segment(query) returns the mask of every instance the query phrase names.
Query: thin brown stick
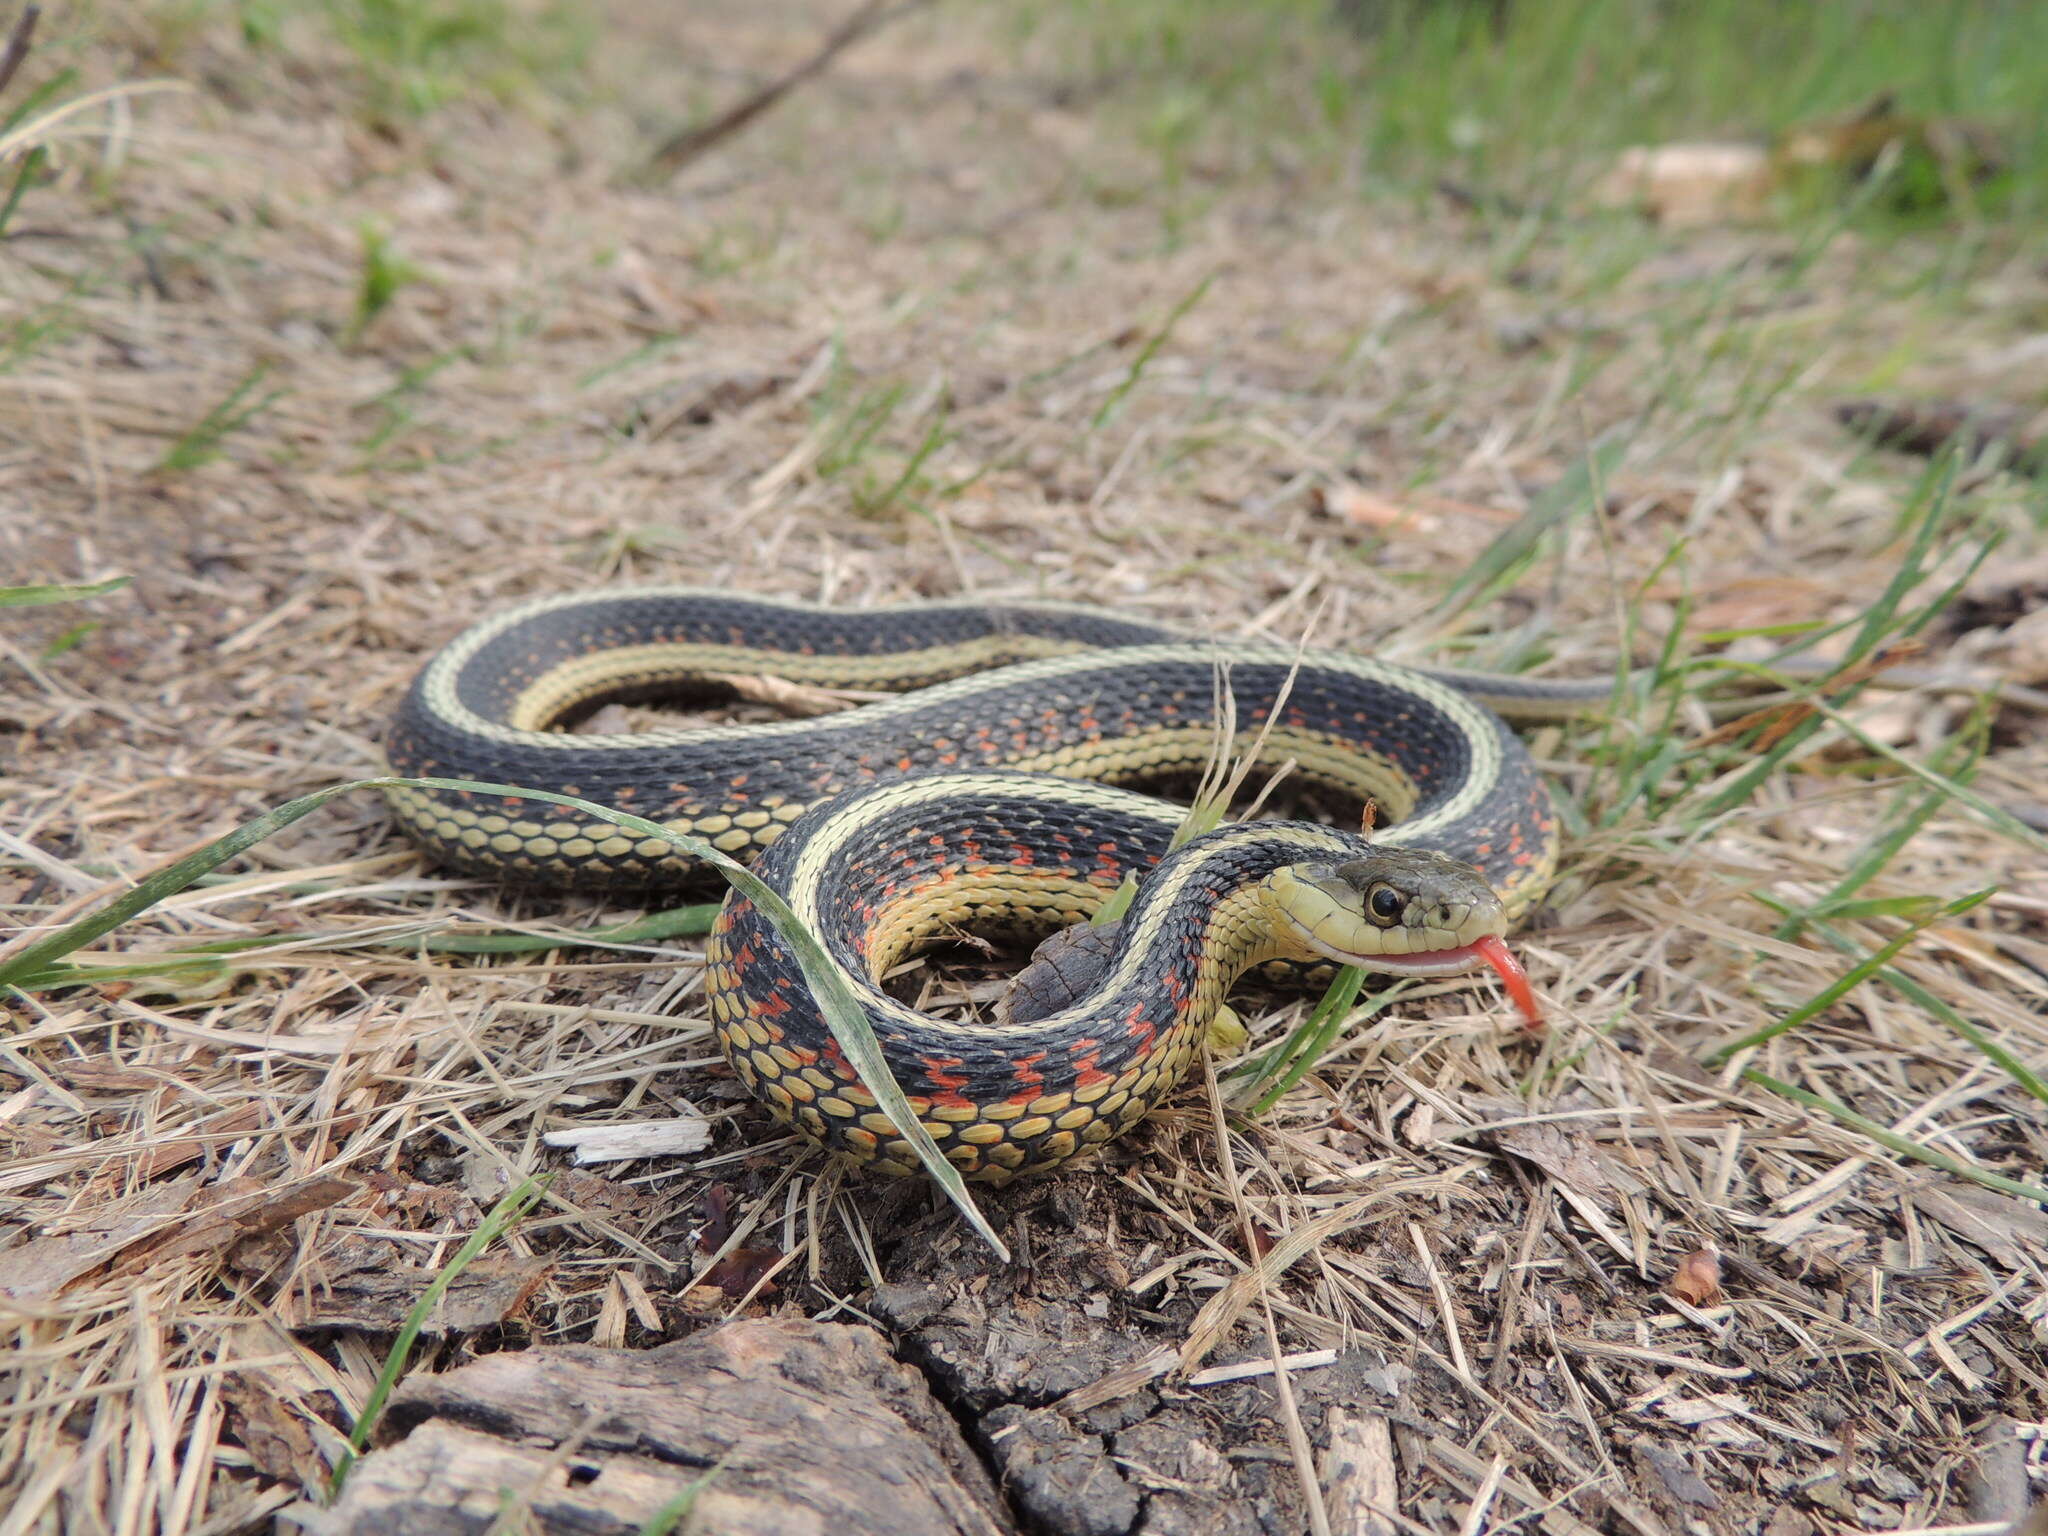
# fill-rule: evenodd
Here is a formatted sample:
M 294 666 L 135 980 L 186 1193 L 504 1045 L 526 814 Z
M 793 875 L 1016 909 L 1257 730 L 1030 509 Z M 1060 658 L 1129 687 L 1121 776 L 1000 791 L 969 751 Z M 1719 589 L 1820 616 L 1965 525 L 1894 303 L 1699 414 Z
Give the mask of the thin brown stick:
M 768 111 L 793 89 L 823 72 L 843 50 L 900 16 L 922 7 L 930 0 L 903 0 L 893 5 L 884 0 L 867 0 L 830 34 L 815 53 L 792 70 L 765 85 L 711 121 L 677 133 L 661 145 L 649 159 L 648 169 L 651 174 L 673 174 Z
M 4 50 L 0 55 L 0 92 L 4 92 L 28 55 L 33 35 L 41 13 L 39 5 L 29 4 L 24 7 L 21 14 L 10 31 Z

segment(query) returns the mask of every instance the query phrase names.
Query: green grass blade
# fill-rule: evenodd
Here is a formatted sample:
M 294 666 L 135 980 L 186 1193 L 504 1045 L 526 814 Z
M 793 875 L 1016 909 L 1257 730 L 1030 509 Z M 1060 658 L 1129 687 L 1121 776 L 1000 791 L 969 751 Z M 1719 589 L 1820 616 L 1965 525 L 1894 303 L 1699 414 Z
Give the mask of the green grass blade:
M 157 466 L 161 472 L 185 471 L 207 463 L 219 455 L 221 442 L 231 433 L 248 422 L 287 392 L 283 387 L 275 389 L 248 405 L 243 404 L 268 375 L 269 363 L 259 363 L 174 444 Z
M 0 608 L 49 605 L 90 599 L 105 595 L 129 585 L 133 578 L 122 574 L 97 583 L 78 585 L 34 585 L 0 588 Z
M 1892 861 L 1950 799 L 1945 785 L 1927 788 L 1914 799 L 1914 787 L 1908 784 L 1894 800 L 1893 809 L 1904 806 L 1904 813 L 1882 825 L 1834 886 L 1803 913 L 1790 913 L 1772 936 L 1787 942 L 1796 939 L 1807 920 L 1823 916 L 1849 917 L 1851 898 Z M 1992 711 L 1989 699 L 1983 699 L 1959 732 L 1944 744 L 1928 767 L 1961 783 L 1971 775 L 1988 739 Z M 1875 915 L 1865 910 L 1856 916 Z
M 639 1529 L 638 1536 L 670 1536 L 689 1515 L 702 1492 L 723 1470 L 730 1456 L 720 1458 L 658 1509 Z
M 1959 454 L 1945 454 L 1929 472 L 1923 510 L 1912 526 L 1912 540 L 1883 592 L 1864 614 L 1843 664 L 1852 665 L 1873 653 L 1884 640 L 1900 605 L 1926 574 L 1937 537 L 1945 525 L 1960 461 Z
M 857 997 L 817 937 L 805 928 L 781 896 L 741 864 L 703 840 L 681 834 L 652 821 L 569 796 L 471 781 L 424 778 L 412 780 L 394 779 L 388 783 L 542 801 L 576 809 L 649 837 L 656 837 L 712 865 L 763 913 L 792 949 L 841 1050 L 927 1170 L 989 1247 L 1007 1264 L 1010 1252 L 977 1209 L 958 1169 L 943 1156 L 894 1079 Z
M 1159 327 L 1146 339 L 1121 380 L 1090 419 L 1090 431 L 1098 430 L 1110 420 L 1125 399 L 1137 385 L 1157 353 L 1169 338 L 1178 324 L 1205 296 L 1213 280 L 1211 275 L 1205 277 L 1183 298 L 1178 302 Z
M 1127 874 L 1114 893 L 1089 919 L 1091 926 L 1104 927 L 1120 921 L 1128 911 L 1139 889 L 1136 874 Z
M 1781 1096 L 1823 1112 L 1892 1151 L 1992 1189 L 2028 1201 L 2048 1203 L 2048 1188 L 2017 1181 L 1979 1168 L 1914 1141 L 1832 1099 L 1786 1083 L 1756 1069 L 1744 1069 L 1741 1078 Z
M 128 891 L 50 935 L 20 947 L 0 965 L 0 992 L 19 987 L 24 979 L 94 941 L 173 894 L 188 888 L 200 877 L 341 795 L 365 788 L 381 788 L 406 782 L 394 778 L 344 783 L 295 799 L 249 822 L 199 850 L 153 873 Z
M 1600 440 L 1555 483 L 1539 494 L 1516 522 L 1496 536 L 1423 619 L 1424 625 L 1441 625 L 1486 596 L 1534 554 L 1545 535 L 1592 507 L 1599 487 L 1607 483 L 1626 449 L 1627 437 L 1612 432 Z
M 1257 1063 L 1243 1092 L 1247 1095 L 1269 1079 L 1275 1078 L 1250 1108 L 1253 1117 L 1266 1113 L 1316 1066 L 1346 1028 L 1367 1023 L 1387 1009 L 1413 985 L 1412 978 L 1398 978 L 1377 995 L 1355 1017 L 1353 1012 L 1367 973 L 1356 967 L 1344 967 L 1332 981 L 1309 1018 Z
M 1988 888 L 1951 900 L 1902 931 L 1835 981 L 1775 1022 L 1714 1050 L 1707 1058 L 1708 1065 L 1719 1065 L 1741 1051 L 1763 1043 L 1796 1028 L 1821 1013 L 1883 968 L 1927 927 L 1936 922 L 1962 915 L 1990 898 L 1995 890 Z
M 440 1270 L 413 1305 L 391 1345 L 377 1379 L 350 1432 L 348 1447 L 336 1464 L 329 1483 L 329 1501 L 340 1494 L 355 1460 L 365 1449 L 392 1391 L 403 1373 L 412 1348 L 435 1307 L 453 1282 L 491 1243 L 508 1230 L 540 1199 L 549 1182 L 548 1178 L 526 1178 L 497 1201 L 475 1231 Z
M 1336 973 L 1308 1017 L 1253 1065 L 1243 1095 L 1278 1077 L 1251 1106 L 1253 1116 L 1263 1114 L 1312 1067 L 1352 1009 L 1362 990 L 1365 974 L 1359 967 L 1345 966 Z
M 0 237 L 3 237 L 30 183 L 41 169 L 47 158 L 47 146 L 38 143 L 24 157 L 7 194 L 4 204 L 0 204 Z
M 2034 1070 L 1933 992 L 1900 971 L 1886 966 L 1873 973 L 1873 979 L 1898 991 L 1911 1002 L 1929 1012 L 1992 1061 L 2030 1095 L 2048 1104 L 2048 1084 Z M 1828 925 L 1816 922 L 1812 929 L 1843 954 L 1855 954 L 1855 947 L 1848 938 Z
M 673 938 L 708 934 L 723 904 L 713 902 L 688 905 L 653 913 L 633 921 L 584 930 L 535 933 L 429 934 L 410 939 L 379 940 L 375 946 L 451 954 L 528 954 L 573 947 L 642 944 Z
M 299 950 L 337 950 L 378 949 L 420 953 L 487 955 L 523 955 L 586 947 L 641 945 L 709 933 L 722 906 L 715 902 L 666 909 L 629 922 L 582 930 L 464 933 L 421 933 L 365 938 L 344 934 L 326 936 L 307 933 L 272 934 L 208 942 L 160 953 L 133 953 L 105 962 L 59 963 L 18 978 L 13 984 L 24 993 L 149 978 L 202 979 L 246 968 L 260 968 L 260 959 L 237 964 L 238 958 L 287 945 Z
M 58 964 L 23 975 L 14 985 L 21 993 L 40 992 L 134 980 L 166 980 L 187 986 L 231 973 L 235 967 L 227 957 L 209 954 L 181 953 L 111 961 L 105 964 Z
M 1823 702 L 1817 706 L 1823 715 L 1836 723 L 1868 750 L 1903 768 L 1915 777 L 1939 790 L 1950 799 L 1967 807 L 2009 838 L 2041 854 L 2048 855 L 2048 838 L 2007 811 L 1939 771 L 1916 761 L 1870 734 Z

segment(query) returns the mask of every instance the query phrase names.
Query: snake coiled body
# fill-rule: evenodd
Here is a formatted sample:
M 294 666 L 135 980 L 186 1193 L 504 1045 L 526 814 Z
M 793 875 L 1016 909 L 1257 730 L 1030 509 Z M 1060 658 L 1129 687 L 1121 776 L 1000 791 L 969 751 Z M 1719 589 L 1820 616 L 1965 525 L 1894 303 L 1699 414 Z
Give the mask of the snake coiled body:
M 897 1079 L 950 1158 L 984 1179 L 1043 1169 L 1130 1126 L 1180 1080 L 1209 1018 L 1240 971 L 1270 959 L 1354 954 L 1368 940 L 1435 954 L 1462 940 L 1434 927 L 1472 903 L 1436 892 L 1436 865 L 1391 879 L 1407 906 L 1398 922 L 1374 916 L 1337 941 L 1309 930 L 1352 921 L 1349 880 L 1368 893 L 1365 859 L 1433 849 L 1455 882 L 1475 870 L 1499 897 L 1495 923 L 1525 910 L 1553 871 L 1558 838 L 1548 792 L 1499 711 L 1541 716 L 1576 709 L 1605 687 L 1421 672 L 1343 653 L 1205 640 L 1094 609 L 1057 604 L 938 602 L 853 610 L 672 588 L 538 600 L 472 627 L 429 662 L 405 697 L 388 748 L 396 773 L 517 784 L 606 803 L 700 837 L 749 860 L 815 929 L 863 998 Z M 782 940 L 749 903 L 732 897 L 706 952 L 715 1024 L 734 1068 L 780 1116 L 837 1150 L 907 1172 L 911 1153 L 841 1057 Z M 880 975 L 928 939 L 997 922 L 1043 929 L 1092 912 L 1130 871 L 1146 874 L 1116 957 L 1086 998 L 1043 1019 L 973 1026 L 921 1015 L 882 992 Z M 390 795 L 404 828 L 443 863 L 532 885 L 651 892 L 702 881 L 702 868 L 669 846 L 535 802 L 406 788 Z M 1115 787 L 1198 773 L 1214 751 L 1220 675 L 1234 700 L 1240 747 L 1264 727 L 1263 761 L 1292 760 L 1300 779 L 1374 803 L 1394 824 L 1371 838 L 1310 824 L 1250 821 L 1166 852 L 1180 809 Z M 556 729 L 606 702 L 671 696 L 723 679 L 756 674 L 833 687 L 912 691 L 826 718 L 594 737 Z

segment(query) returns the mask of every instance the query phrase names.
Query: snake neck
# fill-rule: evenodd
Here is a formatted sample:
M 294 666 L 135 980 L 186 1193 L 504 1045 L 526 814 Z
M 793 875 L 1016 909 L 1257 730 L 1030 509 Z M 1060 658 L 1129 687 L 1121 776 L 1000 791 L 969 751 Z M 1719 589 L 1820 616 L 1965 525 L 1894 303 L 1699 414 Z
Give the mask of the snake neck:
M 1177 1034 L 1206 1026 L 1242 974 L 1276 960 L 1307 962 L 1318 957 L 1302 943 L 1298 928 L 1281 918 L 1272 884 L 1273 871 L 1304 856 L 1303 829 L 1285 830 L 1269 823 L 1255 830 L 1233 829 L 1171 854 L 1148 878 L 1130 914 L 1099 929 L 1078 925 L 1056 934 L 1013 983 L 998 1011 L 1009 1023 L 1030 1024 L 1063 1014 L 1093 1031 L 1103 1021 L 1144 1016 L 1161 1033 Z
M 1088 923 L 1115 888 L 1082 880 L 1036 879 L 1025 886 L 1022 871 L 998 869 L 956 880 L 944 893 L 918 894 L 875 912 L 872 927 L 855 939 L 861 969 L 876 987 L 901 965 L 936 944 L 1001 928 L 1035 937 L 1050 935 L 1067 942 L 1041 948 L 998 1007 L 1002 1016 L 1021 1023 L 1036 1020 L 1085 1001 L 1107 981 L 1130 945 L 1145 944 L 1148 950 L 1116 993 L 1134 999 L 1163 992 L 1186 1001 L 1181 1022 L 1191 1027 L 1206 1023 L 1241 975 L 1273 961 L 1315 961 L 1278 917 L 1263 876 L 1247 875 L 1215 892 L 1199 882 L 1176 897 L 1188 910 L 1170 915 L 1163 935 L 1136 939 L 1137 925 L 1121 920 L 1097 929 Z M 1115 1009 L 1115 996 L 1092 999 L 1098 1012 Z
M 1195 840 L 1168 857 L 1142 890 L 1126 923 L 1132 944 L 1145 950 L 1126 991 L 1179 984 L 1188 990 L 1196 1023 L 1204 1023 L 1245 971 L 1276 960 L 1307 961 L 1316 958 L 1279 916 L 1269 878 L 1280 868 L 1355 841 L 1295 824 L 1253 823 L 1226 828 Z
M 1261 878 L 1232 889 L 1211 908 L 1192 953 L 1195 961 L 1190 1004 L 1182 1021 L 1190 1028 L 1206 1028 L 1238 980 L 1247 972 L 1273 961 L 1307 962 L 1319 958 L 1297 941 L 1280 921 L 1272 902 L 1270 889 Z

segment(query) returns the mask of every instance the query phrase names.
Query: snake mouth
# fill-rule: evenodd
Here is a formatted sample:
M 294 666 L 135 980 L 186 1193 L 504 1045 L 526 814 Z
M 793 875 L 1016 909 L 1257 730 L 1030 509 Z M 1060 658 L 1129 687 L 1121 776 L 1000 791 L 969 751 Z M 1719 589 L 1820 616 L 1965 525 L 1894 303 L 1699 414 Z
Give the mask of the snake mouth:
M 1372 971 L 1407 976 L 1441 976 L 1463 974 L 1490 966 L 1494 970 L 1521 1015 L 1525 1029 L 1540 1030 L 1545 1022 L 1526 971 L 1500 935 L 1486 935 L 1471 943 L 1451 948 L 1395 954 L 1348 954 L 1320 945 L 1331 958 Z
M 1394 954 L 1331 952 L 1331 958 L 1371 971 L 1400 975 L 1425 976 L 1446 976 L 1466 973 L 1481 968 L 1490 962 L 1481 952 L 1480 944 L 1476 942 L 1452 948 Z

